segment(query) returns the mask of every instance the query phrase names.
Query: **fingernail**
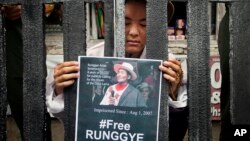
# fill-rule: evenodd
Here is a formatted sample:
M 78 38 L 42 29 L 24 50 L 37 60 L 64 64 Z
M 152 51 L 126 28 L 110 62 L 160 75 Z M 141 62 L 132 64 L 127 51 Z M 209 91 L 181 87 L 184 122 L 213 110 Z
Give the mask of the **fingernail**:
M 160 64 L 159 69 L 162 69 L 164 67 L 161 65 Z
M 164 65 L 169 65 L 170 64 L 167 60 L 166 62 L 165 60 Z

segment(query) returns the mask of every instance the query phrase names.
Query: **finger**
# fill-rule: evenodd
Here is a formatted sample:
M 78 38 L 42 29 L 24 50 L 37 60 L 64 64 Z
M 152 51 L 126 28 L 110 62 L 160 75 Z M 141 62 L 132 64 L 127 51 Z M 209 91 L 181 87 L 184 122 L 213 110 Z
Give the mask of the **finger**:
M 79 66 L 79 63 L 76 61 L 66 61 L 68 62 L 64 62 L 62 63 L 57 65 L 56 68 L 56 69 L 60 69 L 64 67 L 77 66 Z
M 55 89 L 60 90 L 58 93 L 58 94 L 62 92 L 64 88 L 72 85 L 75 81 L 76 80 L 71 79 L 71 80 L 60 82 L 62 83 L 56 83 L 55 85 Z
M 158 67 L 161 69 L 164 74 L 163 73 L 163 78 L 167 80 L 174 85 L 177 85 L 180 81 L 180 77 L 176 72 L 169 68 L 162 66 Z
M 176 83 L 177 81 L 176 77 L 173 77 L 167 74 L 163 74 L 164 79 L 168 80 L 170 83 Z
M 177 60 L 170 60 L 168 61 L 164 61 L 163 64 L 165 67 L 168 67 L 179 73 L 181 72 L 181 63 Z
M 54 70 L 54 78 L 58 77 L 64 74 L 75 73 L 79 71 L 80 69 L 78 65 L 69 66 L 59 65 L 61 66 L 56 66 Z
M 175 59 L 171 59 L 167 60 L 167 62 L 171 62 L 177 65 L 181 65 L 181 62 Z M 166 62 L 166 61 L 165 60 L 165 62 Z
M 159 68 L 163 73 L 168 75 L 174 78 L 178 76 L 177 75 L 175 71 L 169 67 L 168 67 L 161 65 L 160 64 Z
M 110 104 L 114 104 L 115 102 L 114 98 L 111 96 L 109 98 L 109 102 Z
M 79 74 L 77 73 L 73 73 L 69 74 L 65 74 L 55 78 L 55 83 L 57 84 L 58 83 L 62 83 L 68 81 L 73 80 L 79 77 Z
M 78 67 L 73 67 L 75 66 L 71 67 L 65 67 L 61 69 L 56 71 L 54 75 L 54 78 L 56 78 L 66 74 L 76 73 L 81 69 Z

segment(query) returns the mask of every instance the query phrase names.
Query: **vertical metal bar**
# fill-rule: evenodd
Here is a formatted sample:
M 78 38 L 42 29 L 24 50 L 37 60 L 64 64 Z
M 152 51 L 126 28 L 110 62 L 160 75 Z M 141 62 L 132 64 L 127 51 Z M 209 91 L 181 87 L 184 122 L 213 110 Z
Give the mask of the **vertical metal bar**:
M 189 105 L 189 140 L 211 140 L 211 127 L 210 106 L 210 95 L 211 97 L 209 86 L 210 86 L 209 67 L 209 44 L 210 38 L 209 40 L 208 23 L 208 0 L 189 0 L 187 10 L 188 20 L 187 18 L 188 24 L 188 59 L 188 83 Z
M 26 141 L 45 141 L 44 131 L 45 133 L 45 114 L 46 110 L 45 101 L 45 84 L 46 78 L 45 80 L 47 74 L 45 61 L 46 59 L 46 53 L 44 40 L 43 19 L 43 6 L 41 3 L 32 1 L 25 1 L 22 5 L 24 10 L 22 12 L 22 20 L 23 24 L 22 28 L 23 32 L 23 65 L 24 69 L 23 74 L 23 112 L 24 117 L 23 121 L 24 137 Z
M 231 2 L 238 1 L 240 0 L 208 0 L 211 2 Z
M 168 53 L 167 30 L 167 0 L 148 0 L 147 3 L 147 39 L 146 56 L 147 58 L 156 59 L 166 60 L 168 57 Z M 161 94 L 160 115 L 160 119 L 159 136 L 158 134 L 159 141 L 167 141 L 168 139 L 168 123 L 169 119 L 168 114 L 168 96 L 167 91 L 168 89 L 166 80 L 163 80 Z
M 7 94 L 6 77 L 6 50 L 5 37 L 5 33 L 3 23 L 3 17 L 1 13 L 0 14 L 0 28 L 1 26 L 0 35 L 0 140 L 6 140 L 6 120 L 7 102 Z
M 125 57 L 125 13 L 124 15 L 125 9 L 125 5 L 124 7 L 125 1 L 123 0 L 118 0 L 120 1 L 116 1 L 115 21 L 116 25 L 115 23 L 116 28 L 115 33 L 115 48 L 117 51 L 117 52 L 116 56 L 119 57 Z
M 0 3 L 3 4 L 12 4 L 21 3 L 22 0 L 0 0 Z
M 105 48 L 104 52 L 105 56 L 113 56 L 114 52 L 113 53 L 114 49 L 114 0 L 104 0 L 104 5 L 105 21 L 105 28 L 104 26 L 105 32 Z
M 63 30 L 64 36 L 63 40 L 64 46 L 64 60 L 66 61 L 73 60 L 77 60 L 78 56 L 81 55 L 86 55 L 86 31 L 85 2 L 83 1 L 67 1 L 69 2 L 64 2 L 63 25 Z M 75 132 L 75 124 L 76 102 L 76 84 L 75 82 L 72 86 L 64 90 L 65 108 L 64 126 L 65 128 L 65 141 L 72 141 L 74 140 Z
M 249 49 L 250 42 L 249 38 L 250 34 L 250 19 L 249 15 L 250 11 L 250 1 L 240 0 L 238 2 L 234 2 L 231 7 L 230 14 L 229 30 L 230 32 L 230 63 L 230 83 L 231 87 L 230 91 L 231 95 L 230 94 L 231 104 L 231 116 L 232 114 L 231 120 L 233 124 L 250 124 L 250 113 L 249 109 L 250 105 L 250 77 L 250 48 Z

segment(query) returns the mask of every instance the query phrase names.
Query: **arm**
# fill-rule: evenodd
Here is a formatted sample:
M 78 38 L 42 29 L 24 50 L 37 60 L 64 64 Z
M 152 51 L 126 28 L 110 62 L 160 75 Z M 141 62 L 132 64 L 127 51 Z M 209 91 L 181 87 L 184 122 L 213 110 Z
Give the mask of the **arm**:
M 52 67 L 53 69 L 47 79 L 47 85 L 48 85 L 46 89 L 46 102 L 48 110 L 49 111 L 52 113 L 58 113 L 64 110 L 64 106 L 63 91 L 64 88 L 70 86 L 74 83 L 76 78 L 78 78 L 79 65 L 77 61 L 72 61 L 70 62 L 66 62 L 58 64 L 56 67 Z M 87 56 L 103 56 L 104 50 L 104 42 L 102 41 L 103 42 L 96 44 L 98 45 L 90 45 L 89 49 L 88 47 L 87 50 Z M 55 103 L 61 103 L 62 106 L 58 107 L 56 107 L 57 104 Z M 62 62 L 63 58 L 60 59 L 62 60 L 58 62 Z
M 167 80 L 169 81 L 169 105 L 175 108 L 179 108 L 186 107 L 187 105 L 187 89 L 186 85 L 187 77 L 187 64 L 185 59 L 182 63 L 171 57 L 168 61 L 164 61 L 163 65 L 160 66 L 160 70 L 162 70 L 164 74 L 163 77 Z
M 47 111 L 50 113 L 59 113 L 63 111 L 64 107 L 64 98 L 63 94 L 61 94 L 57 96 L 55 94 L 54 88 L 55 88 L 54 84 L 54 79 L 53 75 L 54 75 L 53 71 L 50 71 L 48 74 L 47 78 L 46 79 L 46 101 Z
M 187 85 L 186 87 L 187 79 L 187 60 L 183 60 L 185 61 L 182 61 L 181 66 L 183 72 L 183 76 L 181 84 L 178 90 L 177 96 L 177 100 L 175 101 L 170 98 L 169 99 L 169 105 L 173 107 L 174 108 L 182 108 L 187 106 L 187 98 L 188 100 L 187 91 Z
M 168 61 L 164 61 L 162 65 L 158 68 L 164 73 L 163 76 L 164 78 L 169 81 L 169 95 L 173 100 L 177 100 L 177 96 L 178 90 L 181 84 L 182 78 L 183 73 L 181 68 L 181 64 L 178 60 L 174 59 L 169 59 Z
M 79 69 L 79 65 L 77 61 L 69 61 L 57 65 L 51 73 L 50 72 L 47 78 L 46 89 L 46 103 L 48 111 L 52 113 L 58 113 L 64 110 L 64 101 L 63 92 L 64 88 L 65 88 L 72 85 L 79 76 L 78 73 Z

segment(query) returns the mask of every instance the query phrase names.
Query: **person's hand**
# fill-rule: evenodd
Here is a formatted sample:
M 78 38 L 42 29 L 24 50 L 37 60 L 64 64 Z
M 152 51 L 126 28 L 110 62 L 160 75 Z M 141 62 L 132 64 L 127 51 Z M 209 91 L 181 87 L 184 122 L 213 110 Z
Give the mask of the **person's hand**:
M 55 87 L 55 94 L 57 95 L 62 93 L 65 87 L 71 86 L 75 81 L 75 79 L 79 77 L 79 75 L 78 73 L 80 69 L 79 67 L 79 63 L 76 61 L 68 61 L 70 62 L 65 62 L 57 65 L 54 69 L 54 73 Z
M 1 11 L 2 10 L 3 11 L 6 18 L 6 19 L 11 20 L 16 20 L 20 18 L 21 16 L 21 5 L 12 5 L 10 6 L 6 6 L 2 7 Z
M 164 73 L 163 76 L 164 78 L 170 82 L 169 89 L 169 96 L 174 100 L 178 99 L 177 98 L 178 88 L 179 90 L 180 85 L 182 80 L 183 74 L 181 66 L 181 64 L 178 60 L 174 59 L 169 59 L 168 61 L 164 61 L 162 65 L 159 66 L 159 69 Z
M 114 105 L 115 103 L 115 97 L 114 97 L 110 95 L 109 98 L 109 105 Z

